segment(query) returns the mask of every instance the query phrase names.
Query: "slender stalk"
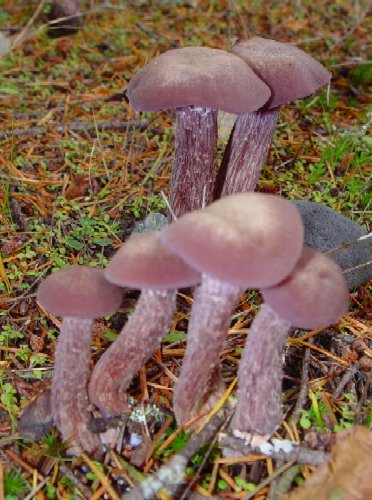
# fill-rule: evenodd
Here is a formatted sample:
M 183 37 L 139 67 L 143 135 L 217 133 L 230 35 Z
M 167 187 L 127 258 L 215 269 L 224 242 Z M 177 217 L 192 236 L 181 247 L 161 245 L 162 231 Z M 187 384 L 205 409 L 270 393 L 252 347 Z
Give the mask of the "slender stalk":
M 196 290 L 188 329 L 187 346 L 180 375 L 174 389 L 173 406 L 177 421 L 180 426 L 203 411 L 208 411 L 214 406 L 222 395 L 225 389 L 221 374 L 220 358 L 229 325 L 232 312 L 243 291 L 240 287 L 229 285 L 214 279 L 203 274 L 201 284 Z
M 160 345 L 162 337 L 169 329 L 175 310 L 176 290 L 143 290 L 133 313 L 130 317 L 116 340 L 102 356 L 93 370 L 89 386 L 89 396 L 91 401 L 103 411 L 111 415 L 120 415 L 128 410 L 126 392 L 133 378 L 148 359 Z
M 177 110 L 176 117 L 176 134 L 175 155 L 172 170 L 172 182 L 170 196 L 170 205 L 176 217 L 180 216 L 190 211 L 201 208 L 212 201 L 214 184 L 216 173 L 217 123 L 217 110 L 199 107 L 185 107 Z
M 253 191 L 255 188 L 259 179 L 262 168 L 266 160 L 268 152 L 276 126 L 280 108 L 278 107 L 270 110 L 260 111 L 249 113 L 245 113 L 238 116 L 226 147 L 217 178 L 214 196 L 215 199 L 237 193 L 244 192 Z
M 98 457 L 102 451 L 102 445 L 98 435 L 91 432 L 88 427 L 89 422 L 91 418 L 87 393 L 87 386 L 89 375 L 89 366 L 93 320 L 65 317 L 62 323 L 55 356 L 55 365 L 51 389 L 52 393 L 51 400 L 53 419 L 64 440 L 69 441 L 69 454 L 80 455 L 83 451 Z
M 283 351 L 291 325 L 289 321 L 282 319 L 269 305 L 264 304 L 252 324 L 247 342 L 243 352 L 238 375 L 239 390 L 237 407 L 231 423 L 231 429 L 264 436 L 271 437 L 280 423 L 282 414 L 282 403 L 281 399 L 282 387 L 282 377 Z

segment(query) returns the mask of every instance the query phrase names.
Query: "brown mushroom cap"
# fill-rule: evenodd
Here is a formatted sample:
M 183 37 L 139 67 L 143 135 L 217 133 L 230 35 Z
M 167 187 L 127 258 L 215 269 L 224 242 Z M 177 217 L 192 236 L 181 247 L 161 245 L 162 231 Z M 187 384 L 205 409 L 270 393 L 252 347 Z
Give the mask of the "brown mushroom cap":
M 187 214 L 163 230 L 159 235 L 159 240 L 183 258 L 190 266 L 212 277 L 236 286 L 258 288 L 264 286 L 271 286 L 279 282 L 292 271 L 302 251 L 304 234 L 302 221 L 299 213 L 289 201 L 275 196 L 251 192 L 242 193 L 221 199 L 204 209 Z
M 114 313 L 120 306 L 122 299 L 123 291 L 118 287 L 110 283 L 105 279 L 103 270 L 86 266 L 75 265 L 70 267 L 62 269 L 48 276 L 40 285 L 37 292 L 37 300 L 44 309 L 54 314 L 66 317 L 74 317 L 84 319 L 94 319 Z
M 230 51 L 242 58 L 257 75 L 271 88 L 272 95 L 264 107 L 270 109 L 286 103 L 312 94 L 320 87 L 330 82 L 332 75 L 325 67 L 305 52 L 292 45 L 258 37 L 236 43 Z
M 111 260 L 105 272 L 107 279 L 112 283 L 123 286 L 139 289 L 173 289 L 186 287 L 196 285 L 200 280 L 200 274 L 186 264 L 181 258 L 159 242 L 156 238 L 158 232 L 154 231 L 138 233 L 132 234 L 116 253 Z
M 348 290 L 346 281 L 339 266 L 327 256 L 308 247 L 304 247 L 302 254 L 291 274 L 282 282 L 274 287 L 266 288 L 261 290 L 265 302 L 281 316 L 296 327 L 310 329 L 325 327 L 339 320 L 346 313 L 348 306 Z
M 168 51 L 158 56 L 133 77 L 128 86 L 127 95 L 133 107 L 139 111 L 156 111 L 161 109 L 178 108 L 189 106 L 196 106 L 217 109 L 232 113 L 242 113 L 254 111 L 263 106 L 270 96 L 270 90 L 240 58 L 226 51 L 204 47 L 187 47 Z

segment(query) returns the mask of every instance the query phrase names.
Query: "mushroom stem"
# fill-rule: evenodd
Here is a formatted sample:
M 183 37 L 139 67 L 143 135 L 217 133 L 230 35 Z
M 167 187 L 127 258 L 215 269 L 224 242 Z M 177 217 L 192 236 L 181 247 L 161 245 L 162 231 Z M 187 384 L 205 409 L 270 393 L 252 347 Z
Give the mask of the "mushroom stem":
M 282 403 L 281 399 L 282 381 L 283 351 L 291 325 L 289 321 L 282 318 L 267 304 L 263 304 L 252 324 L 247 342 L 242 355 L 238 374 L 239 388 L 237 408 L 231 423 L 231 429 L 271 437 L 280 424 L 282 413 Z
M 241 287 L 227 284 L 203 274 L 201 284 L 196 290 L 188 329 L 187 346 L 179 378 L 174 388 L 173 406 L 177 421 L 181 425 L 198 415 L 202 411 L 207 411 L 213 408 L 223 393 L 225 389 L 221 374 L 220 363 L 220 356 L 229 326 L 231 314 L 243 291 Z
M 55 364 L 51 390 L 52 394 L 51 402 L 53 419 L 64 440 L 69 441 L 71 445 L 68 450 L 70 454 L 77 455 L 86 452 L 98 458 L 102 452 L 102 445 L 98 435 L 91 432 L 88 427 L 89 422 L 91 418 L 87 393 L 87 386 L 89 375 L 89 365 L 93 320 L 65 317 L 62 324 L 55 354 Z
M 103 411 L 111 415 L 121 415 L 128 409 L 126 392 L 133 378 L 158 347 L 164 334 L 168 331 L 175 312 L 176 290 L 148 290 L 144 289 L 132 314 L 116 340 L 101 357 L 93 370 L 89 386 L 89 396 L 91 401 Z
M 268 152 L 276 126 L 279 114 L 280 106 L 273 109 L 242 114 L 238 115 L 237 119 L 229 138 L 217 177 L 214 198 L 222 197 L 241 192 L 253 191 L 257 184 L 263 166 L 266 160 Z
M 203 205 L 207 205 L 212 201 L 214 184 L 216 173 L 217 123 L 217 110 L 209 108 L 191 106 L 178 109 L 176 115 L 176 133 L 175 156 L 172 171 L 172 183 L 170 195 L 170 206 L 176 217 L 193 210 L 202 208 Z

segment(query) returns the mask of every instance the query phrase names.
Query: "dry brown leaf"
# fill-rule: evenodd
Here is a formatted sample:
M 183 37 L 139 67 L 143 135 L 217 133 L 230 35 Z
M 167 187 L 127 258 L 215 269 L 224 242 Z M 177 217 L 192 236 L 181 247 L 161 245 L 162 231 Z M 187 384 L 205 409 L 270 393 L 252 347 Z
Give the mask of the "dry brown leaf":
M 306 480 L 304 484 L 288 497 L 288 500 L 326 500 L 330 499 L 341 500 L 366 500 L 372 498 L 372 433 L 364 427 L 359 426 L 352 429 L 340 432 L 337 436 L 336 444 L 332 450 L 330 461 L 320 467 Z

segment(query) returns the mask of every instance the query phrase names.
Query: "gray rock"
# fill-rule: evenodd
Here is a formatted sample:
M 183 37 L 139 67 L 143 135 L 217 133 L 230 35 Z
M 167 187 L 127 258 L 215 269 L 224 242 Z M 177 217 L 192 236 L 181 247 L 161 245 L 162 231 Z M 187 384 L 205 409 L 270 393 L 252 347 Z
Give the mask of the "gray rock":
M 299 210 L 303 219 L 305 228 L 305 244 L 322 252 L 337 248 L 346 243 L 352 242 L 359 238 L 368 234 L 363 227 L 326 206 L 322 204 L 313 202 L 297 200 L 293 202 Z M 365 264 L 372 259 L 372 237 L 358 242 L 344 249 L 341 248 L 329 256 L 345 271 L 345 276 L 348 283 L 349 290 L 352 291 L 364 284 L 372 277 L 372 264 Z M 357 269 L 349 270 L 357 266 L 362 266 Z
M 161 231 L 167 224 L 168 226 L 168 221 L 166 216 L 160 213 L 152 212 L 142 221 L 137 222 L 133 230 L 133 233 L 137 233 L 149 231 Z

